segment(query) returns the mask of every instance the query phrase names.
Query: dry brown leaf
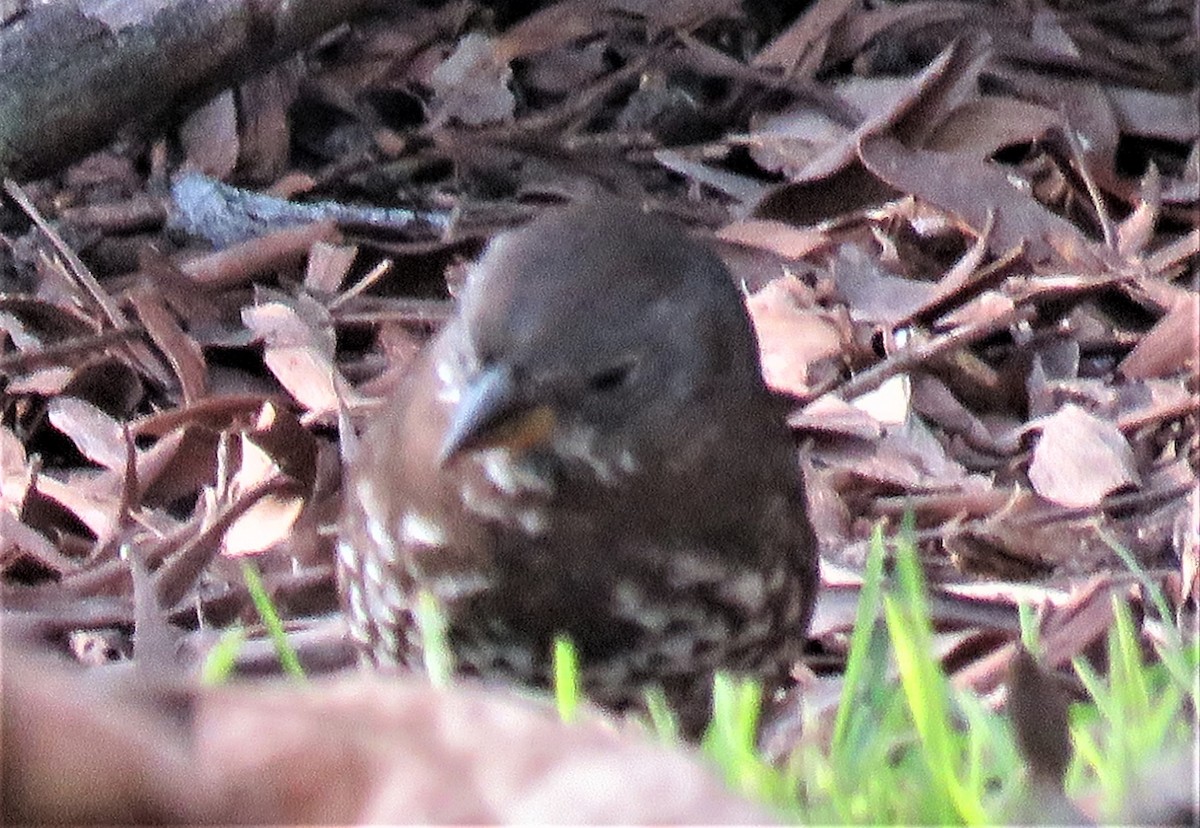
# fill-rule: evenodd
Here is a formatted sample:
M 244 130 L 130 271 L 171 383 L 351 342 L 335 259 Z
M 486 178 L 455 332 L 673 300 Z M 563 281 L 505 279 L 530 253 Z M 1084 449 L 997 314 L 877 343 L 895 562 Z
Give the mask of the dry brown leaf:
M 803 307 L 797 303 L 792 281 L 786 277 L 774 280 L 746 301 L 758 340 L 763 372 L 768 385 L 778 390 L 801 396 L 809 391 L 809 367 L 816 362 L 836 355 L 841 351 L 842 340 L 838 329 L 818 310 Z
M 97 464 L 113 470 L 124 470 L 126 463 L 126 443 L 122 426 L 119 422 L 97 407 L 86 401 L 68 396 L 57 396 L 48 403 L 48 417 L 55 428 L 71 439 L 83 455 Z
M 826 172 L 832 153 L 842 147 L 851 133 L 850 128 L 807 106 L 801 106 L 792 110 L 760 116 L 753 116 L 750 123 L 749 149 L 751 157 L 759 167 L 769 172 L 782 174 L 791 181 L 801 182 L 821 177 L 821 172 Z M 890 80 L 885 88 L 898 95 L 902 88 L 899 82 Z M 810 170 L 816 171 L 816 175 L 809 175 Z
M 901 323 L 924 317 L 935 316 L 938 310 L 954 305 L 960 306 L 972 295 L 973 291 L 982 289 L 980 267 L 987 252 L 987 238 L 990 234 L 991 221 L 982 234 L 979 235 L 971 246 L 939 280 L 925 302 L 897 321 Z
M 1034 101 L 1063 114 L 1067 128 L 1078 141 L 1087 170 L 1101 185 L 1122 193 L 1128 192 L 1131 188 L 1116 176 L 1114 165 L 1119 133 L 1115 114 L 1102 85 L 1087 79 L 1070 79 L 1061 74 L 1018 70 L 1003 70 L 997 73 L 1005 82 L 1009 83 L 1020 97 Z
M 1152 274 L 1161 274 L 1171 269 L 1187 262 L 1200 253 L 1200 226 L 1185 234 L 1174 239 L 1146 256 L 1144 262 L 1148 271 Z
M 907 374 L 897 374 L 886 379 L 876 387 L 854 396 L 850 399 L 850 403 L 867 414 L 880 423 L 893 426 L 908 423 L 912 410 L 911 380 Z
M 799 411 L 789 416 L 788 424 L 797 430 L 824 433 L 866 440 L 877 440 L 883 436 L 883 425 L 860 408 L 835 396 L 826 394 L 818 398 Z
M 129 299 L 142 323 L 158 348 L 167 358 L 179 382 L 185 404 L 194 402 L 206 395 L 208 384 L 208 371 L 200 345 L 186 333 L 168 310 L 159 294 L 146 288 L 130 291 Z
M 859 156 L 865 166 L 889 185 L 903 192 L 911 193 L 957 216 L 971 227 L 976 234 L 981 234 L 990 221 L 994 221 L 988 247 L 997 257 L 1024 244 L 1033 262 L 1059 261 L 1074 267 L 1095 270 L 1100 260 L 1108 259 L 1108 254 L 1084 236 L 1079 228 L 1040 204 L 998 165 L 980 162 L 966 155 L 909 149 L 891 135 L 877 134 L 864 137 L 859 146 Z
M 311 488 L 315 471 L 316 446 L 311 434 L 304 430 L 292 415 L 268 403 L 263 406 L 253 430 L 242 432 L 239 437 L 241 463 L 230 486 L 229 495 L 234 499 L 284 474 L 298 482 L 304 492 Z M 290 534 L 305 504 L 305 498 L 299 494 L 277 493 L 262 497 L 233 522 L 223 536 L 221 550 L 226 556 L 237 556 L 261 552 L 285 540 Z
M 1031 143 L 1040 139 L 1052 128 L 1061 124 L 1062 117 L 1050 108 L 1017 99 L 1004 97 L 987 97 L 964 103 L 945 118 L 923 143 L 924 148 L 932 151 L 962 153 L 981 161 L 991 158 L 997 151 L 1011 145 Z
M 1169 376 L 1181 372 L 1196 371 L 1200 363 L 1200 296 L 1193 295 L 1181 301 L 1161 319 L 1155 325 L 1122 360 L 1118 367 L 1122 375 L 1130 379 Z
M 338 406 L 338 387 L 349 388 L 333 364 L 334 347 L 331 323 L 326 309 L 314 300 L 304 296 L 292 298 L 279 293 L 263 291 L 258 304 L 242 309 L 242 321 L 265 345 L 264 361 L 283 387 L 302 405 L 317 416 L 335 411 Z
M 9 563 L 22 554 L 27 555 L 41 564 L 50 571 L 61 574 L 68 574 L 75 571 L 79 568 L 77 563 L 63 554 L 43 535 L 21 521 L 18 516 L 8 509 L 0 509 L 0 570 L 6 569 Z
M 777 221 L 746 219 L 728 224 L 716 234 L 717 238 L 728 243 L 759 248 L 773 253 L 785 259 L 799 259 L 829 244 L 829 234 L 824 231 L 793 226 Z
M 545 94 L 557 96 L 569 96 L 581 89 L 603 82 L 602 78 L 612 70 L 607 60 L 608 56 L 607 48 L 603 40 L 598 39 L 593 41 L 584 41 L 569 49 L 539 53 L 533 57 L 522 60 L 522 82 L 530 88 Z M 545 7 L 543 11 L 557 9 L 565 5 L 561 3 Z M 528 43 L 518 44 L 516 48 L 525 49 L 536 44 Z M 511 29 L 503 37 L 506 41 L 514 29 Z M 506 52 L 511 50 L 502 45 Z
M 819 67 L 832 31 L 852 12 L 858 10 L 860 5 L 856 0 L 820 0 L 813 4 L 788 27 L 754 56 L 752 65 L 778 68 L 793 76 L 811 77 Z M 801 72 L 795 71 L 802 66 Z
M 6 510 L 18 515 L 24 503 L 31 481 L 31 471 L 28 465 L 24 446 L 17 436 L 7 427 L 0 426 L 0 511 Z
M 516 106 L 516 99 L 509 87 L 513 70 L 492 39 L 477 33 L 470 33 L 462 38 L 452 54 L 432 72 L 429 81 L 434 93 L 430 126 L 458 122 L 467 126 L 478 126 L 512 121 Z
M 506 61 L 533 57 L 552 51 L 556 51 L 567 45 L 600 32 L 605 22 L 605 3 L 599 3 L 594 0 L 569 0 L 544 6 L 509 28 L 495 40 L 495 53 Z
M 920 373 L 913 376 L 913 408 L 928 420 L 949 434 L 960 435 L 971 445 L 982 450 L 995 453 L 1014 454 L 1018 451 L 1018 430 L 1015 423 L 1011 423 L 1012 428 L 997 427 L 995 418 L 988 424 L 958 400 L 943 381 L 927 374 Z
M 159 438 L 150 448 L 139 453 L 137 471 L 140 498 L 149 506 L 161 506 L 197 492 L 203 487 L 213 483 L 216 475 L 216 461 L 217 431 L 200 426 L 185 425 Z
M 997 291 L 986 291 L 967 303 L 956 308 L 939 319 L 940 324 L 961 328 L 969 328 L 973 327 L 988 328 L 997 320 L 1011 316 L 1016 306 L 1012 298 Z
M 97 485 L 81 485 L 81 480 L 71 480 L 63 481 L 42 473 L 36 478 L 35 487 L 37 492 L 62 506 L 86 526 L 91 533 L 97 537 L 109 537 L 116 526 L 119 499 L 117 491 L 100 491 Z
M 180 266 L 180 270 L 197 283 L 212 289 L 228 288 L 242 285 L 263 274 L 274 273 L 297 265 L 306 257 L 313 244 L 323 241 L 330 242 L 340 241 L 340 236 L 332 222 L 323 221 L 311 224 L 285 228 L 185 262 Z
M 908 492 L 936 491 L 976 484 L 961 465 L 949 458 L 925 426 L 914 417 L 902 426 L 888 429 L 880 440 L 874 442 L 842 441 L 813 449 L 813 454 L 824 466 L 844 472 L 844 480 L 838 485 L 852 490 L 857 497 L 863 495 L 862 482 L 891 493 L 897 490 Z
M 1099 531 L 1104 530 L 1130 547 L 1137 546 L 1137 537 L 1112 520 L 1089 513 L 1081 517 L 1076 509 L 1064 513 L 1065 507 L 1050 503 L 1024 488 L 1013 487 L 999 492 L 1009 494 L 1006 504 L 982 519 L 947 528 L 943 543 L 958 569 L 974 576 L 1002 577 L 1013 580 L 1023 580 L 1055 573 L 1079 574 L 1100 571 L 1118 565 L 1118 559 Z
M 1035 590 L 1031 595 L 1029 587 L 1012 589 L 1013 600 L 1021 600 L 1041 605 L 1041 613 L 1039 638 L 1042 645 L 1041 662 L 1051 669 L 1063 667 L 1103 639 L 1112 623 L 1112 595 L 1119 592 L 1107 575 L 1089 580 L 1065 595 L 1051 590 Z M 955 685 L 983 694 L 992 692 L 1002 683 L 1009 671 L 1009 666 L 1017 650 L 1015 641 L 963 668 L 953 676 Z
M 1092 507 L 1098 505 L 1107 495 L 1124 486 L 1141 482 L 1132 449 L 1115 424 L 1098 418 L 1077 405 L 1068 403 L 1054 414 L 1042 419 L 1039 424 L 1041 435 L 1035 447 L 1029 469 L 1029 479 L 1037 493 L 1048 500 L 1069 507 Z
M 794 169 L 788 168 L 788 178 L 795 183 L 827 178 L 854 161 L 857 146 L 863 137 L 883 130 L 895 123 L 920 102 L 923 95 L 933 88 L 955 58 L 955 46 L 945 50 L 923 70 L 911 78 L 902 79 L 856 78 L 846 82 L 841 89 L 841 94 L 853 103 L 858 98 L 859 109 L 867 114 L 852 131 L 830 123 L 825 130 L 813 129 L 814 121 L 808 115 L 786 116 L 768 120 L 752 136 L 757 144 L 770 144 L 777 156 L 811 143 L 812 137 L 826 131 L 828 142 L 814 153 L 810 148 L 793 160 Z M 784 164 L 776 162 L 767 169 L 782 169 Z M 770 157 L 761 159 L 755 156 L 760 163 L 770 163 Z
M 678 151 L 667 149 L 659 149 L 654 152 L 654 159 L 666 168 L 687 178 L 711 188 L 717 192 L 725 194 L 744 204 L 750 204 L 762 197 L 767 188 L 757 178 L 732 172 L 691 158 Z
M 304 283 L 306 288 L 319 293 L 332 294 L 338 291 L 348 275 L 358 252 L 358 247 L 354 245 L 337 245 L 324 242 L 316 242 L 310 251 L 305 274 Z
M 1154 236 L 1154 228 L 1158 224 L 1161 205 L 1162 187 L 1161 177 L 1156 166 L 1152 164 L 1147 173 L 1143 176 L 1134 211 L 1116 226 L 1117 251 L 1124 256 L 1130 257 L 1142 254 Z
M 60 393 L 68 385 L 75 375 L 75 370 L 64 366 L 38 370 L 34 370 L 20 376 L 11 377 L 5 388 L 6 393 L 14 395 L 36 395 L 46 397 L 51 397 Z
M 222 537 L 221 554 L 233 557 L 258 553 L 270 548 L 289 536 L 293 526 L 304 505 L 304 501 L 301 497 L 278 494 L 261 497 L 231 524 Z M 235 498 L 279 476 L 279 467 L 269 455 L 244 433 L 240 441 L 241 463 L 230 489 L 230 497 Z
M 1196 118 L 1196 105 L 1194 95 L 1187 92 L 1166 92 L 1113 85 L 1104 90 L 1113 105 L 1122 133 L 1156 138 L 1188 144 L 1200 139 L 1200 125 Z
M 832 266 L 839 293 L 846 299 L 852 318 L 859 319 L 888 326 L 911 316 L 914 311 L 927 305 L 936 290 L 935 284 L 902 278 L 885 272 L 875 256 L 870 255 L 856 244 L 840 246 Z

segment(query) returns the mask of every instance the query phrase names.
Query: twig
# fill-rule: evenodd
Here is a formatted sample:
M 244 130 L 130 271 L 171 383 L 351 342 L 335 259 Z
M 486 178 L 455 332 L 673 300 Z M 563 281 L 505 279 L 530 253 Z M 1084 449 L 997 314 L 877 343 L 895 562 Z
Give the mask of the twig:
M 1037 309 L 1031 306 L 1017 306 L 980 325 L 976 326 L 966 326 L 895 352 L 887 358 L 855 376 L 835 390 L 836 395 L 843 400 L 852 399 L 878 387 L 894 375 L 908 371 L 935 357 L 985 338 L 998 330 L 1023 322 L 1029 322 L 1037 316 Z
M 127 326 L 128 322 L 115 303 L 88 268 L 61 238 L 46 221 L 21 187 L 12 179 L 4 179 L 4 189 L 45 236 L 67 265 L 70 274 L 80 285 L 104 314 L 112 326 L 119 329 Z
M 126 325 L 119 328 L 106 330 L 90 335 L 71 338 L 36 351 L 22 352 L 0 358 L 0 375 L 9 375 L 34 370 L 46 365 L 70 365 L 81 352 L 89 352 L 106 345 L 142 336 L 146 332 L 143 327 Z

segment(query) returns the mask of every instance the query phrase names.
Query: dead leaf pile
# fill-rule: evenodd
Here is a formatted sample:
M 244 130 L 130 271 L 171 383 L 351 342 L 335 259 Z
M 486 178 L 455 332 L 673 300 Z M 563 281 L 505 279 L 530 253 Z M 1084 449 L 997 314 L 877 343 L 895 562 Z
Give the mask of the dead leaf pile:
M 502 3 L 422 4 L 346 23 L 300 54 L 162 124 L 34 181 L 6 180 L 0 210 L 0 572 L 6 636 L 65 649 L 83 635 L 101 661 L 130 652 L 176 678 L 193 673 L 220 629 L 238 622 L 254 633 L 240 664 L 247 673 L 270 670 L 238 559 L 252 555 L 310 667 L 333 670 L 350 659 L 329 616 L 337 610 L 331 548 L 340 495 L 339 414 L 357 427 L 394 385 L 415 351 L 450 312 L 463 267 L 489 237 L 556 202 L 614 193 L 636 208 L 673 215 L 716 248 L 746 292 L 768 383 L 788 400 L 826 571 L 813 666 L 836 682 L 870 528 L 913 514 L 949 668 L 959 682 L 1002 700 L 1019 601 L 1040 605 L 1047 663 L 1056 669 L 1104 639 L 1112 594 L 1146 609 L 1113 548 L 1123 545 L 1164 589 L 1178 618 L 1143 617 L 1143 634 L 1194 618 L 1200 587 L 1200 127 L 1192 3 L 1112 2 L 882 3 L 819 0 L 798 14 L 786 4 L 563 0 L 518 17 Z

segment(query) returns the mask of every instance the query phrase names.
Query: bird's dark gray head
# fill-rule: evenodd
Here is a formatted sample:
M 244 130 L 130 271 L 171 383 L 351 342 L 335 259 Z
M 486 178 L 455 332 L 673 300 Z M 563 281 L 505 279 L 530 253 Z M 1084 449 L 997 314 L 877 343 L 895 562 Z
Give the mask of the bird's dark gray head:
M 712 252 L 690 239 L 675 224 L 616 202 L 554 210 L 519 230 L 497 237 L 471 272 L 461 308 L 462 325 L 471 349 L 473 380 L 446 442 L 447 455 L 469 446 L 478 435 L 517 413 L 540 412 L 534 422 L 578 422 L 601 433 L 634 430 L 647 420 L 669 418 L 681 407 L 701 402 L 707 394 L 757 393 L 762 387 L 755 341 L 742 301 L 727 269 Z

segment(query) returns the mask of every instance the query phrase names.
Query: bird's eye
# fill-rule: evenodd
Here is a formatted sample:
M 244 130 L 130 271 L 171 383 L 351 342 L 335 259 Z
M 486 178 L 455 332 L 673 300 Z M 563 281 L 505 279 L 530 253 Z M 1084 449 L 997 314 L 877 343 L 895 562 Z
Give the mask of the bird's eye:
M 609 392 L 625 386 L 632 376 L 636 367 L 636 360 L 627 359 L 599 371 L 591 375 L 588 380 L 588 386 L 592 391 L 601 392 Z

